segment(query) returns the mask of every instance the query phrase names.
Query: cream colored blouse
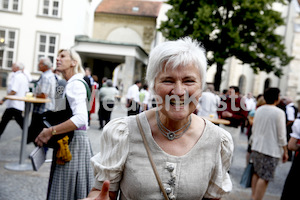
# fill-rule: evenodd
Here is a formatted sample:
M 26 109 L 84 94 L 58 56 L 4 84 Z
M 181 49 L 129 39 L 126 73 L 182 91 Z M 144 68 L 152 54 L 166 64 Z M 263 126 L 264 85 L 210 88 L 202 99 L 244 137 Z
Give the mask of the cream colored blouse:
M 202 136 L 191 150 L 186 154 L 182 156 L 177 156 L 169 155 L 161 149 L 152 137 L 151 130 L 145 113 L 141 113 L 140 118 L 152 155 L 154 161 L 161 179 L 170 199 L 191 199 L 214 198 L 220 198 L 231 191 L 232 185 L 228 172 L 231 162 L 233 151 L 233 142 L 230 134 L 217 126 L 206 120 L 206 126 Z M 94 156 L 91 160 L 95 175 L 95 188 L 101 190 L 104 180 L 111 180 L 110 191 L 116 191 L 120 190 L 120 195 L 121 199 L 164 199 L 156 179 L 146 152 L 142 138 L 137 125 L 135 116 L 131 116 L 112 120 L 106 125 L 101 135 L 100 144 L 100 152 Z

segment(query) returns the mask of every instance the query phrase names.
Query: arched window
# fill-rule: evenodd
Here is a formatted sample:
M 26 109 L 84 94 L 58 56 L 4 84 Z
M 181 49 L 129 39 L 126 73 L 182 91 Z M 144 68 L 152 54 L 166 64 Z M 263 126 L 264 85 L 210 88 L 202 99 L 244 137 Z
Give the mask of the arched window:
M 271 81 L 268 77 L 265 81 L 264 86 L 264 91 L 268 88 L 270 87 Z
M 246 77 L 243 75 L 241 75 L 239 79 L 238 86 L 240 90 L 240 94 L 245 94 L 246 84 Z

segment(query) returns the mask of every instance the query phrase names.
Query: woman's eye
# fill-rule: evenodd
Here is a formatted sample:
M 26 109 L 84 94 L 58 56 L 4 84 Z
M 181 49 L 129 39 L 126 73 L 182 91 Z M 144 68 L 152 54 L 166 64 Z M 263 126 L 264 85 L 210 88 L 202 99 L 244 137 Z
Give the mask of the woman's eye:
M 164 80 L 161 82 L 166 83 L 172 83 L 172 81 L 170 80 Z
M 192 83 L 196 81 L 192 80 L 185 80 L 184 82 L 188 83 Z

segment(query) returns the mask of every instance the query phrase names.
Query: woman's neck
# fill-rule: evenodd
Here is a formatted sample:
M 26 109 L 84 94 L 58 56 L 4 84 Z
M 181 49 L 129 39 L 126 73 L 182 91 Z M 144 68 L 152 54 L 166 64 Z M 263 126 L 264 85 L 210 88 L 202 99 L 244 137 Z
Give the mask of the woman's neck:
M 75 75 L 73 68 L 70 68 L 70 69 L 66 71 L 63 73 L 62 73 L 64 77 L 67 81 L 74 75 Z
M 164 115 L 160 113 L 159 114 L 159 119 L 162 124 L 167 128 L 172 131 L 172 130 L 175 131 L 181 128 L 188 123 L 191 116 L 188 116 L 185 120 L 175 121 L 168 118 Z

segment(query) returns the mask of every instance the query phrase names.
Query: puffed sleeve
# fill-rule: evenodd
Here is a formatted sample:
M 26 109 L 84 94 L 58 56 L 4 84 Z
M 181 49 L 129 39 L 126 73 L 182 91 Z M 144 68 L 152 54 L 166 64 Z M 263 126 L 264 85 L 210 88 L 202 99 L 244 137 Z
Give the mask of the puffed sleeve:
M 300 119 L 296 119 L 293 124 L 292 127 L 292 134 L 291 132 L 290 136 L 297 139 L 300 139 Z
M 221 136 L 221 140 L 220 151 L 216 158 L 217 160 L 216 166 L 211 179 L 207 190 L 205 195 L 203 196 L 206 198 L 213 198 L 220 199 L 224 194 L 228 194 L 232 189 L 232 183 L 230 177 L 228 173 L 229 169 L 230 168 L 232 159 L 234 146 L 231 134 L 223 129 L 220 130 Z
M 103 182 L 106 180 L 110 180 L 110 191 L 118 191 L 119 187 L 119 183 L 122 177 L 123 168 L 129 151 L 128 130 L 128 126 L 126 118 L 116 118 L 118 119 L 111 120 L 104 128 L 102 133 L 100 137 L 100 152 L 91 158 L 91 163 L 94 170 L 95 179 L 95 183 L 94 187 L 101 190 Z

